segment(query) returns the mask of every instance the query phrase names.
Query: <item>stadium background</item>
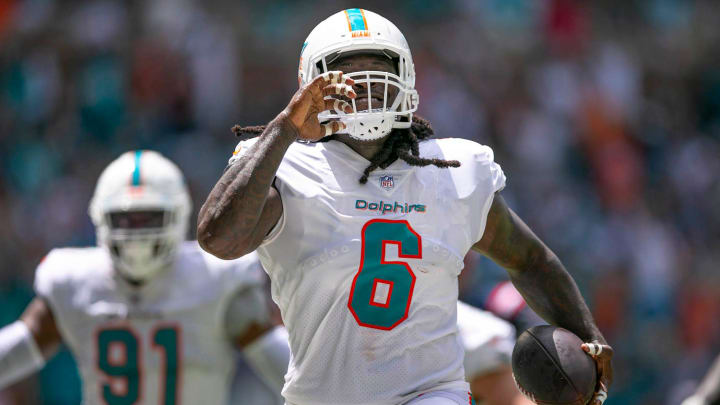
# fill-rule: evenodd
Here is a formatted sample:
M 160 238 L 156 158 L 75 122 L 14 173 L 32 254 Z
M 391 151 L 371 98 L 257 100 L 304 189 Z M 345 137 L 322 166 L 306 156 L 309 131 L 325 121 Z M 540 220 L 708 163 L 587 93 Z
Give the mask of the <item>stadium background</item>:
M 403 30 L 414 54 L 421 100 L 419 113 L 431 120 L 439 137 L 465 137 L 491 145 L 509 178 L 505 198 L 556 252 L 575 276 L 605 335 L 616 350 L 615 381 L 608 404 L 678 404 L 720 349 L 720 249 L 720 2 L 671 0 L 580 2 L 570 0 L 346 1 L 198 1 L 184 0 L 118 1 L 0 0 L 0 320 L 3 325 L 15 320 L 32 296 L 33 268 L 51 247 L 94 244 L 94 230 L 85 212 L 95 181 L 104 166 L 123 151 L 139 147 L 157 149 L 179 164 L 188 178 L 197 209 L 217 179 L 236 142 L 229 129 L 234 124 L 264 124 L 282 109 L 295 90 L 297 61 L 302 40 L 321 19 L 345 7 L 364 7 L 383 14 Z M 36 378 L 0 394 L 0 404 L 77 404 L 77 380 L 66 352 Z M 468 260 L 479 271 L 465 270 L 463 297 L 479 305 L 503 272 L 484 260 Z

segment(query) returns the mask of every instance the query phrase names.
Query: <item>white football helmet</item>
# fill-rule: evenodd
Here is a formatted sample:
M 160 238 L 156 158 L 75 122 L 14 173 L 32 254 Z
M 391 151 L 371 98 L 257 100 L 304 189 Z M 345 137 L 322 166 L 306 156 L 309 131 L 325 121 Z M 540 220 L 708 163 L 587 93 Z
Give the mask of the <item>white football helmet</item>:
M 396 65 L 398 74 L 376 71 L 364 71 L 345 74 L 357 83 L 365 83 L 367 87 L 369 104 L 367 109 L 358 111 L 352 99 L 353 113 L 346 113 L 339 111 L 322 113 L 318 116 L 321 122 L 337 118 L 348 126 L 344 131 L 354 138 L 362 140 L 371 140 L 384 137 L 394 128 L 409 128 L 412 121 L 412 114 L 417 110 L 419 99 L 415 86 L 415 72 L 410 50 L 405 38 L 399 29 L 387 19 L 371 11 L 355 8 L 338 12 L 320 23 L 314 28 L 305 41 L 301 51 L 299 69 L 299 84 L 302 86 L 312 81 L 315 77 L 328 71 L 327 64 L 346 53 L 367 51 L 382 54 L 392 58 Z M 384 105 L 372 106 L 370 90 L 372 83 L 384 83 Z M 387 105 L 388 101 L 388 90 L 390 86 L 397 87 L 398 93 L 391 105 Z M 364 94 L 358 94 L 358 98 L 364 98 Z
M 130 280 L 139 282 L 146 281 L 171 263 L 178 245 L 185 239 L 191 210 L 191 200 L 182 173 L 176 165 L 155 151 L 138 150 L 124 153 L 107 167 L 100 176 L 89 207 L 89 214 L 96 228 L 98 245 L 108 249 L 116 270 Z

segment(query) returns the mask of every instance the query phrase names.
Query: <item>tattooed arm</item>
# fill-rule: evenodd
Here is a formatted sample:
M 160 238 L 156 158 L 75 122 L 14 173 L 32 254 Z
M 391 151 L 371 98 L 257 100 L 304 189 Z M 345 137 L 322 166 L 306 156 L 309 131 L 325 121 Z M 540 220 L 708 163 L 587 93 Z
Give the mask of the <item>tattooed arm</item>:
M 488 215 L 485 232 L 481 240 L 474 245 L 473 249 L 487 256 L 507 270 L 514 285 L 523 296 L 531 308 L 548 322 L 572 331 L 585 341 L 598 340 L 604 343 L 604 338 L 595 325 L 589 310 L 574 281 L 557 257 L 504 202 L 500 195 L 496 195 Z
M 577 335 L 585 342 L 595 342 L 602 346 L 601 352 L 591 345 L 583 345 L 583 349 L 592 355 L 598 365 L 599 377 L 602 387 L 598 386 L 598 392 L 601 388 L 606 391 L 612 380 L 612 372 L 610 361 L 612 350 L 595 324 L 591 314 L 573 279 L 556 256 L 508 206 L 500 195 L 496 194 L 487 219 L 486 229 L 481 240 L 474 245 L 473 249 L 487 256 L 507 270 L 514 285 L 526 300 L 529 306 L 549 323 L 568 329 Z M 601 403 L 605 394 L 598 393 L 592 404 Z
M 316 115 L 322 111 L 342 108 L 346 113 L 352 110 L 349 104 L 336 98 L 325 100 L 327 96 L 342 95 L 354 98 L 355 94 L 351 87 L 354 83 L 351 78 L 342 79 L 342 71 L 323 74 L 297 91 L 288 105 L 266 128 L 255 143 L 226 171 L 215 185 L 199 213 L 197 235 L 198 241 L 203 249 L 223 259 L 234 259 L 255 250 L 282 215 L 282 204 L 279 193 L 272 185 L 277 171 L 287 149 L 297 138 L 314 141 L 340 130 L 342 125 L 339 121 L 321 125 Z
M 271 122 L 255 144 L 246 151 L 243 156 L 226 170 L 212 190 L 205 203 L 200 209 L 198 223 L 198 240 L 203 249 L 223 259 L 234 259 L 252 251 L 277 222 L 282 214 L 282 205 L 279 194 L 275 188 L 271 186 L 278 168 L 286 151 L 297 136 L 297 130 L 281 113 L 276 119 Z

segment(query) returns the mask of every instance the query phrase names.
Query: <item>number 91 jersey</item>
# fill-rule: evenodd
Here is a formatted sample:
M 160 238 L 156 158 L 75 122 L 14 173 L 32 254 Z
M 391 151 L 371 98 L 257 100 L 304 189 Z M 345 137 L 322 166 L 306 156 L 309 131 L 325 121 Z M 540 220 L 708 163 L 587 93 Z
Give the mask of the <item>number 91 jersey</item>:
M 263 275 L 256 255 L 252 254 L 235 261 L 223 261 L 203 252 L 195 242 L 186 242 L 179 246 L 174 266 L 164 270 L 141 289 L 132 288 L 115 275 L 109 255 L 105 249 L 99 247 L 53 249 L 36 270 L 35 291 L 49 303 L 64 342 L 69 346 L 77 363 L 83 382 L 83 403 L 89 405 L 120 405 L 124 404 L 177 405 L 183 404 L 226 405 L 234 362 L 234 353 L 227 322 L 230 308 L 239 289 L 262 287 Z
M 282 199 L 283 215 L 257 251 L 271 279 L 272 295 L 279 307 L 289 332 L 292 357 L 283 394 L 290 404 L 398 404 L 422 392 L 440 389 L 468 391 L 464 378 L 462 348 L 457 335 L 456 306 L 458 295 L 457 277 L 463 266 L 464 255 L 482 237 L 488 212 L 495 192 L 504 187 L 505 177 L 490 148 L 463 139 L 441 139 L 420 142 L 420 156 L 460 160 L 460 168 L 415 167 L 399 159 L 386 168 L 374 170 L 366 184 L 359 184 L 358 179 L 369 162 L 339 141 L 291 144 L 277 172 L 275 185 Z M 239 144 L 230 163 L 238 159 L 253 139 Z

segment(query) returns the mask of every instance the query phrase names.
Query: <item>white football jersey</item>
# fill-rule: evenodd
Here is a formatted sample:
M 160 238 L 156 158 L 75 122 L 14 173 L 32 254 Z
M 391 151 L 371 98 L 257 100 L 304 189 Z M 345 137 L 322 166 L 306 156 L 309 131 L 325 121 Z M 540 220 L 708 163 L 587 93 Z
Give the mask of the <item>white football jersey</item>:
M 64 342 L 68 345 L 78 365 L 83 384 L 83 403 L 87 405 L 137 404 L 160 405 L 190 404 L 225 405 L 234 366 L 234 353 L 226 322 L 226 310 L 238 290 L 262 285 L 264 277 L 255 253 L 234 261 L 223 261 L 202 251 L 196 242 L 185 242 L 180 246 L 174 266 L 165 270 L 140 289 L 133 288 L 115 275 L 109 255 L 102 247 L 53 249 L 36 270 L 35 291 L 49 302 Z
M 376 169 L 364 185 L 357 182 L 369 162 L 341 142 L 294 143 L 286 153 L 277 173 L 275 185 L 281 196 L 284 214 L 257 251 L 270 278 L 273 298 L 280 308 L 289 333 L 292 356 L 283 393 L 289 403 L 306 405 L 319 404 L 398 404 L 422 392 L 440 389 L 468 391 L 463 370 L 462 347 L 457 337 L 456 312 L 458 280 L 465 254 L 482 237 L 488 212 L 495 192 L 503 188 L 506 179 L 489 147 L 461 139 L 441 139 L 420 142 L 420 156 L 460 160 L 460 168 L 414 167 L 399 159 L 385 169 Z M 239 143 L 230 164 L 242 156 L 254 139 Z
M 476 377 L 492 372 L 503 366 L 509 366 L 511 357 L 515 342 L 515 329 L 513 325 L 495 316 L 491 313 L 469 305 L 459 301 L 457 307 L 458 327 L 465 351 L 464 360 L 464 365 L 466 376 L 469 381 Z

